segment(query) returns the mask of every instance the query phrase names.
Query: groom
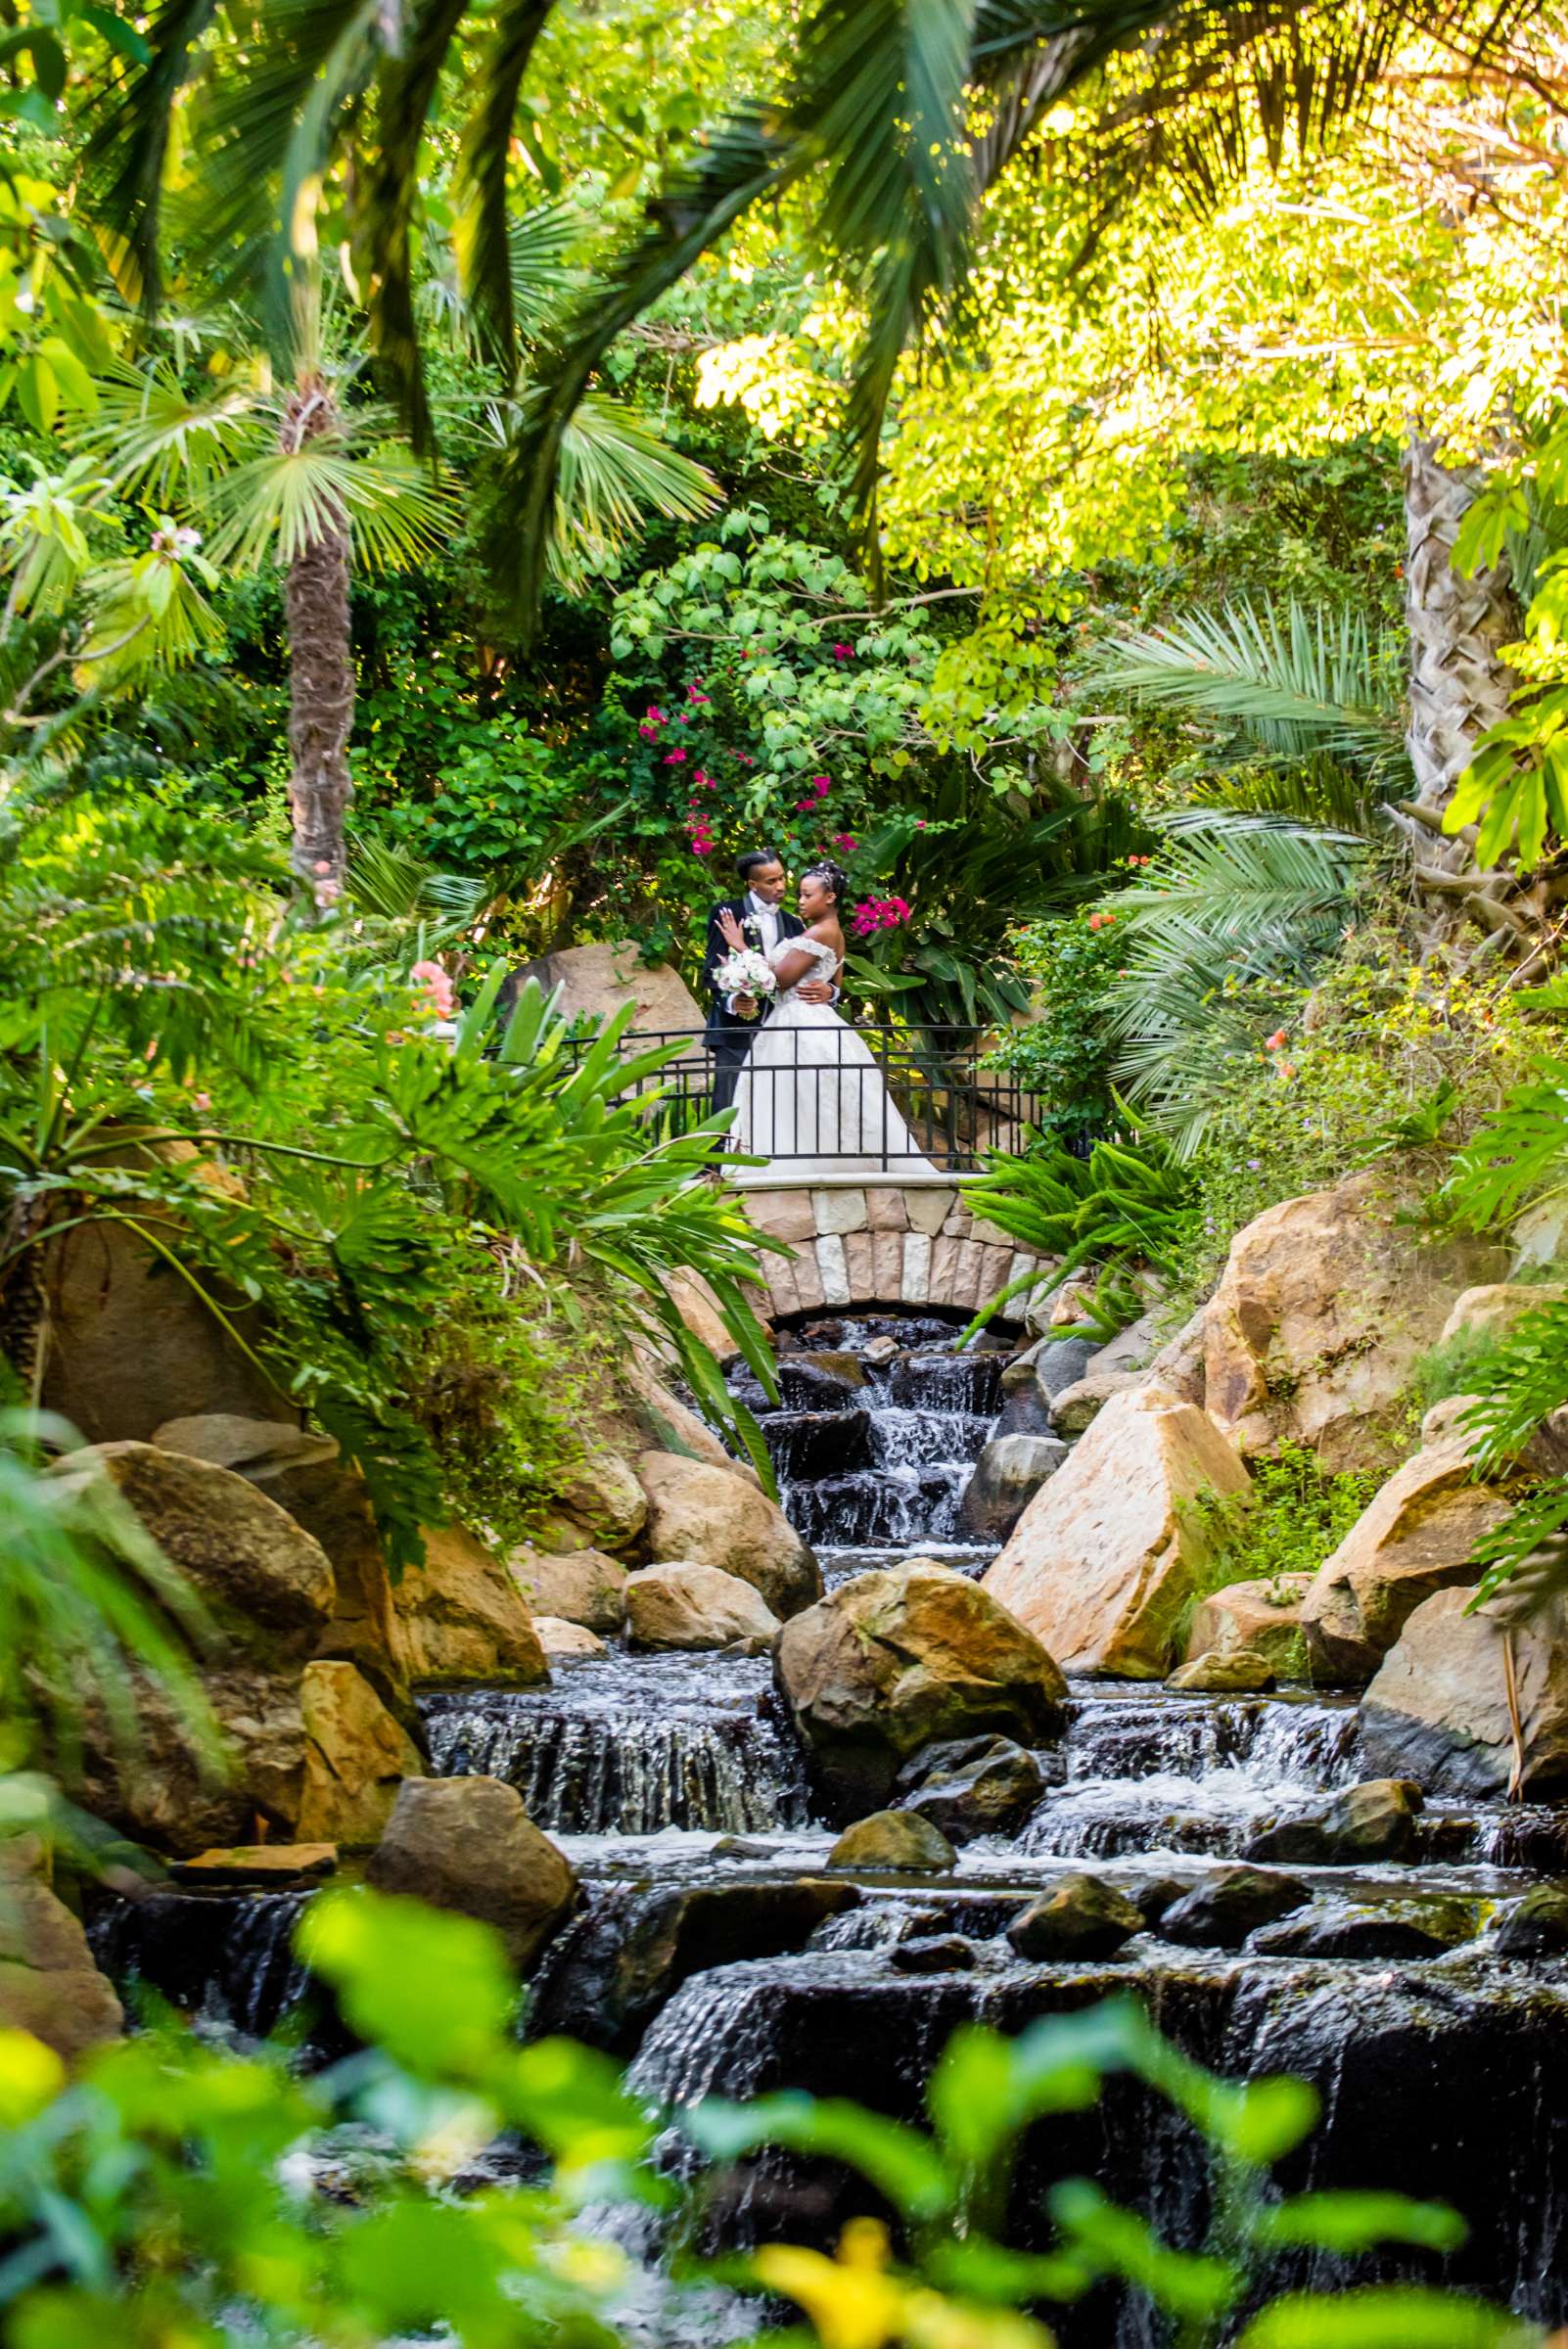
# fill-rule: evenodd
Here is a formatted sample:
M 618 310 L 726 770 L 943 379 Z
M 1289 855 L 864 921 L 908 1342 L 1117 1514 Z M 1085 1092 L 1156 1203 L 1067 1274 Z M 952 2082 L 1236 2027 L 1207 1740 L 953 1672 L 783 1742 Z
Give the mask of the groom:
M 800 936 L 807 926 L 781 903 L 789 887 L 782 859 L 772 849 L 759 849 L 736 859 L 743 894 L 715 905 L 710 911 L 705 965 L 711 1008 L 705 1034 L 716 1067 L 712 1109 L 715 1113 L 732 1105 L 738 1078 L 758 1027 L 761 1008 L 752 997 L 720 996 L 715 979 L 716 968 L 729 951 L 718 923 L 720 915 L 728 910 L 740 923 L 750 944 L 765 955 L 780 940 Z M 832 1003 L 840 990 L 820 981 L 803 982 L 796 991 L 803 1000 Z

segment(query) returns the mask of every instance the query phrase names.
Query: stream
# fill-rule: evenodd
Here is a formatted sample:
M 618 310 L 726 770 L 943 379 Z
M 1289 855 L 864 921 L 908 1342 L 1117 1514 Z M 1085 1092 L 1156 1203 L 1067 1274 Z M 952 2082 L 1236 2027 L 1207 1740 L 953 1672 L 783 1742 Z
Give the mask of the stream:
M 1568 2320 L 1568 1961 L 1504 1959 L 1488 1933 L 1496 1910 L 1546 1874 L 1568 1873 L 1568 1818 L 1559 1810 L 1427 1805 L 1411 1859 L 1359 1869 L 1297 1867 L 1314 1901 L 1235 1954 L 1179 1948 L 1146 1931 L 1101 1963 L 1027 1963 L 1003 1937 L 1008 1921 L 1052 1879 L 1085 1869 L 1131 1888 L 1192 1883 L 1268 1823 L 1291 1818 L 1362 1776 L 1355 1700 L 1288 1688 L 1269 1696 L 1180 1695 L 1158 1684 L 1076 1681 L 1038 1807 L 1013 1836 L 969 1842 L 946 1876 L 822 1878 L 833 1830 L 813 1819 L 807 1772 L 764 1657 L 613 1654 L 556 1667 L 548 1689 L 438 1692 L 422 1700 L 437 1772 L 507 1778 L 580 1871 L 583 1904 L 547 1953 L 533 1990 L 530 2028 L 573 2031 L 627 2058 L 632 2087 L 665 2107 L 797 2087 L 915 2119 L 932 2064 L 955 2025 L 973 2018 L 1006 2031 L 1131 1990 L 1185 2052 L 1238 2079 L 1293 2071 L 1317 2087 L 1322 2123 L 1279 2175 L 1283 2188 L 1369 2187 L 1454 2202 L 1471 2225 L 1467 2243 L 1445 2259 L 1413 2250 L 1354 2271 L 1460 2283 L 1548 2323 Z M 939 1318 L 810 1322 L 781 1359 L 782 1407 L 762 1420 L 789 1517 L 818 1551 L 827 1583 L 915 1554 L 980 1574 L 992 1553 L 954 1539 L 962 1491 L 999 1409 L 999 1354 L 954 1355 L 955 1330 Z M 111 1910 L 94 1928 L 101 1962 L 232 2032 L 266 2033 L 311 1995 L 288 1942 L 306 1893 L 176 1893 Z M 1014 2194 L 1017 2238 L 1044 2242 L 1038 2197 L 1051 2179 L 1085 2173 L 1191 2248 L 1207 2224 L 1206 2165 L 1188 2127 L 1130 2082 L 1112 2082 L 1098 2107 L 1031 2134 Z M 847 2180 L 771 2153 L 745 2164 L 708 2218 L 713 2246 L 785 2237 L 824 2242 L 869 2196 Z M 1104 2290 L 1064 2315 L 1056 2327 L 1068 2349 L 1152 2349 L 1167 2336 L 1144 2301 Z M 1327 2254 L 1300 2255 L 1283 2280 L 1332 2287 L 1342 2271 Z

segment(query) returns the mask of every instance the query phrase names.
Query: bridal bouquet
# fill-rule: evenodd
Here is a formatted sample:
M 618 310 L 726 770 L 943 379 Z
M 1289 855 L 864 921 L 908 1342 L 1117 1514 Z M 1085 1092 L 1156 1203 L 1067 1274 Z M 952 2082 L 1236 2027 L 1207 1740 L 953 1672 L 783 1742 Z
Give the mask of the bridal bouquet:
M 722 997 L 749 996 L 759 999 L 773 994 L 777 987 L 776 976 L 763 954 L 753 948 L 731 950 L 715 968 L 715 981 Z

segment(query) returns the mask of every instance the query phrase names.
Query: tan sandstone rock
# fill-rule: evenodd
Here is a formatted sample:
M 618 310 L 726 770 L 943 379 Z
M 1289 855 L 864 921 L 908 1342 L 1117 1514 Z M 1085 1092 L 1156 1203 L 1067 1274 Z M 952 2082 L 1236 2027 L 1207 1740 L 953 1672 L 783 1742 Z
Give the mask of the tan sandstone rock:
M 633 1005 L 632 1033 L 660 1033 L 698 1039 L 706 1017 L 675 969 L 664 964 L 646 965 L 636 941 L 619 941 L 566 948 L 516 967 L 508 976 L 508 990 L 518 989 L 531 977 L 547 991 L 562 989 L 561 1008 L 571 1019 L 585 1018 L 609 1022 L 628 1003 Z
M 1049 1414 L 1051 1427 L 1063 1437 L 1082 1435 L 1113 1398 L 1146 1383 L 1136 1372 L 1112 1369 L 1103 1372 L 1086 1374 L 1060 1392 L 1050 1404 Z
M 1242 1649 L 1257 1651 L 1278 1672 L 1299 1666 L 1306 1653 L 1300 1611 L 1314 1577 L 1303 1571 L 1229 1584 L 1200 1601 L 1193 1615 L 1186 1655 L 1191 1661 L 1213 1652 L 1227 1654 Z
M 139 1443 L 124 1441 L 67 1455 L 51 1473 L 60 1478 L 108 1477 L 209 1610 L 211 1629 L 201 1663 L 202 1683 L 222 1739 L 222 1751 L 204 1751 L 166 1698 L 132 1673 L 140 1723 L 138 1744 L 129 1749 L 92 1722 L 78 1792 L 88 1808 L 137 1837 L 181 1854 L 253 1837 L 258 1815 L 272 1829 L 292 1833 L 301 1792 L 306 1744 L 300 1695 L 300 1672 L 329 1625 L 334 1605 L 334 1574 L 320 1545 L 277 1503 L 228 1468 Z
M 9 1865 L 0 1877 L 0 2028 L 24 2031 L 46 2044 L 69 2065 L 122 2033 L 124 2017 L 115 1987 L 96 1967 L 80 1921 L 40 1877 Z
M 305 1666 L 300 1696 L 305 1740 L 303 1779 L 296 1831 L 301 1842 L 334 1843 L 346 1850 L 374 1846 L 388 1823 L 401 1780 L 424 1772 L 424 1757 L 355 1666 L 345 1660 L 316 1660 Z
M 565 1620 L 603 1635 L 618 1635 L 624 1621 L 627 1569 L 617 1560 L 592 1547 L 566 1553 L 550 1553 L 526 1543 L 508 1553 L 507 1566 L 523 1592 L 537 1625 L 542 1615 Z
M 771 1641 L 779 1628 L 778 1620 L 751 1583 L 717 1568 L 692 1561 L 670 1561 L 632 1574 L 625 1588 L 628 1638 L 635 1647 L 659 1650 L 701 1650 L 726 1646 L 738 1640 Z
M 737 1341 L 729 1326 L 720 1304 L 709 1284 L 698 1273 L 676 1272 L 667 1277 L 666 1286 L 686 1329 L 722 1363 L 739 1352 Z
M 526 1685 L 546 1680 L 548 1670 L 522 1592 L 505 1565 L 460 1525 L 426 1530 L 425 1565 L 407 1570 L 396 1589 L 395 1601 L 407 1643 L 410 1678 L 420 1683 L 477 1681 Z
M 1469 1592 L 1450 1588 L 1425 1600 L 1410 1617 L 1361 1700 L 1362 1751 L 1368 1768 L 1415 1780 L 1426 1790 L 1473 1799 L 1494 1798 L 1507 1791 L 1514 1766 L 1504 1653 L 1507 1626 L 1495 1601 L 1475 1615 L 1468 1614 Z M 1531 1798 L 1562 1797 L 1568 1790 L 1568 1613 L 1558 1599 L 1512 1633 L 1516 1686 L 1522 1729 L 1520 1791 Z
M 922 1745 L 990 1729 L 1035 1744 L 1058 1731 L 1066 1683 L 1045 1647 L 984 1589 L 962 1576 L 916 1562 L 856 1577 L 785 1626 L 775 1652 L 778 1682 L 810 1749 L 818 1778 L 842 1818 L 884 1801 L 902 1764 Z
M 1215 1564 L 1213 1539 L 1195 1502 L 1204 1495 L 1246 1498 L 1251 1481 L 1235 1452 L 1203 1412 L 1155 1387 L 1140 1384 L 1111 1398 L 1062 1467 L 1030 1503 L 1014 1534 L 985 1577 L 984 1588 L 1034 1632 L 1065 1669 L 1142 1679 L 1161 1678 L 1172 1661 L 1178 1618 Z
M 1456 1299 L 1441 1332 L 1440 1342 L 1447 1344 L 1463 1335 L 1502 1339 L 1523 1316 L 1549 1304 L 1561 1304 L 1568 1295 L 1568 1285 L 1496 1282 L 1467 1289 Z
M 415 1896 L 433 1907 L 458 1911 L 494 1926 L 501 1933 L 513 1963 L 526 1971 L 572 1906 L 577 1889 L 575 1873 L 564 1854 L 532 1824 L 516 1790 L 498 1779 L 478 1775 L 453 1778 L 411 1778 L 403 1781 L 388 1827 L 367 1867 L 366 1880 L 379 1891 Z
M 784 1618 L 813 1603 L 822 1590 L 816 1557 L 790 1526 L 777 1505 L 730 1466 L 719 1468 L 660 1450 L 642 1453 L 637 1470 L 649 1508 L 644 1540 L 652 1557 L 690 1560 L 719 1568 L 756 1588 L 775 1615 Z
M 557 1617 L 536 1614 L 533 1619 L 533 1627 L 547 1660 L 552 1661 L 598 1657 L 608 1653 L 605 1641 L 584 1625 Z
M 1481 1571 L 1471 1563 L 1478 1542 L 1509 1513 L 1510 1501 L 1498 1487 L 1474 1482 L 1466 1450 L 1458 1443 L 1424 1450 L 1404 1464 L 1382 1487 L 1315 1577 L 1300 1611 L 1314 1679 L 1341 1685 L 1357 1685 L 1370 1679 L 1416 1608 L 1436 1592 L 1454 1586 L 1473 1586 Z
M 1350 1176 L 1334 1188 L 1279 1203 L 1237 1234 L 1206 1321 L 1206 1408 L 1246 1457 L 1272 1451 L 1285 1440 L 1311 1446 L 1328 1469 L 1385 1466 L 1415 1357 L 1436 1342 L 1457 1294 L 1502 1263 L 1501 1252 L 1469 1239 L 1434 1242 L 1396 1217 L 1408 1202 L 1391 1189 L 1388 1175 L 1373 1170 Z

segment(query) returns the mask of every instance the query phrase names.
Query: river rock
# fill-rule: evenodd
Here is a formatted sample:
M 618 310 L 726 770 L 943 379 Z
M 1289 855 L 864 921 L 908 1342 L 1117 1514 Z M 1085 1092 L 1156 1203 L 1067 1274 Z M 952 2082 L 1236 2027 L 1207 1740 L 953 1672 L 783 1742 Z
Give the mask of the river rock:
M 1014 1434 L 993 1437 L 984 1449 L 961 1497 L 954 1533 L 959 1541 L 1006 1540 L 1035 1493 L 1058 1470 L 1068 1456 L 1068 1445 L 1053 1437 Z
M 1141 1912 L 1122 1891 L 1097 1876 L 1074 1874 L 1059 1880 L 1045 1896 L 1031 1904 L 1007 1928 L 1006 1938 L 1019 1955 L 1031 1962 L 1109 1958 L 1144 1926 Z
M 1468 1615 L 1469 1592 L 1452 1588 L 1425 1600 L 1411 1615 L 1361 1700 L 1362 1749 L 1367 1761 L 1393 1774 L 1408 1776 L 1430 1791 L 1487 1800 L 1507 1792 L 1514 1764 L 1503 1652 L 1507 1627 L 1496 1601 Z M 1568 1790 L 1568 1611 L 1555 1599 L 1512 1632 L 1521 1728 L 1520 1791 L 1530 1798 L 1556 1797 Z
M 533 1628 L 547 1661 L 602 1657 L 609 1652 L 604 1640 L 583 1625 L 558 1617 L 534 1616 Z
M 1273 1451 L 1286 1440 L 1314 1449 L 1327 1469 L 1381 1467 L 1404 1409 L 1414 1358 L 1435 1344 L 1458 1293 L 1505 1267 L 1502 1251 L 1466 1238 L 1434 1242 L 1398 1213 L 1414 1202 L 1394 1191 L 1387 1171 L 1375 1169 L 1349 1176 L 1333 1188 L 1278 1203 L 1237 1234 L 1206 1320 L 1205 1407 L 1245 1457 Z
M 825 1865 L 831 1870 L 857 1871 L 943 1872 L 955 1864 L 956 1850 L 944 1833 L 928 1819 L 908 1811 L 885 1810 L 859 1819 L 842 1833 L 829 1852 Z
M 529 1686 L 548 1680 L 547 1666 L 523 1594 L 506 1565 L 464 1528 L 456 1524 L 425 1531 L 425 1564 L 407 1570 L 394 1594 L 407 1642 L 411 1681 L 426 1684 L 477 1682 Z
M 647 1520 L 648 1504 L 633 1465 L 612 1451 L 596 1448 L 585 1462 L 566 1476 L 556 1500 L 556 1508 L 583 1534 L 588 1543 L 614 1551 L 630 1548 Z
M 778 1381 L 782 1405 L 793 1410 L 815 1412 L 857 1408 L 867 1382 L 863 1361 L 849 1352 L 826 1351 L 813 1354 L 804 1353 L 781 1358 L 778 1364 Z
M 102 1474 L 115 1486 L 173 1565 L 186 1577 L 213 1614 L 225 1658 L 242 1656 L 273 1669 L 301 1665 L 312 1652 L 332 1616 L 335 1587 L 331 1565 L 320 1545 L 281 1507 L 239 1474 L 192 1456 L 126 1440 L 69 1453 L 50 1472 L 59 1479 L 83 1480 Z
M 390 1821 L 366 1868 L 366 1881 L 379 1891 L 413 1896 L 436 1908 L 457 1911 L 496 1927 L 513 1964 L 525 1972 L 575 1903 L 577 1879 L 566 1857 L 532 1824 L 516 1790 L 496 1778 L 476 1775 L 456 1778 L 410 1777 L 400 1786 Z
M 637 1468 L 649 1507 L 644 1540 L 652 1558 L 691 1560 L 719 1569 L 753 1586 L 779 1619 L 810 1606 L 822 1594 L 821 1575 L 813 1553 L 789 1525 L 780 1508 L 752 1484 L 733 1473 L 663 1451 L 643 1452 Z
M 121 2036 L 124 2013 L 113 1985 L 96 1967 L 80 1921 L 41 1877 L 17 1865 L 15 1853 L 0 1872 L 0 2029 L 24 2031 L 45 2044 L 72 2066 L 95 2048 Z
M 1248 1866 L 1230 1866 L 1214 1871 L 1164 1912 L 1159 1928 L 1162 1938 L 1187 1946 L 1238 1949 L 1252 1932 L 1303 1907 L 1312 1897 L 1308 1887 L 1292 1877 Z
M 1050 1424 L 1060 1437 L 1070 1438 L 1080 1436 L 1089 1427 L 1108 1402 L 1117 1396 L 1139 1387 L 1143 1383 L 1136 1372 L 1114 1370 L 1089 1372 L 1055 1397 L 1050 1405 Z
M 1538 1885 L 1507 1910 L 1497 1930 L 1496 1947 L 1499 1955 L 1514 1958 L 1560 1955 L 1568 1950 L 1568 1889 L 1560 1885 Z
M 591 1547 L 565 1553 L 550 1553 L 526 1543 L 508 1552 L 506 1564 L 536 1623 L 543 1616 L 562 1619 L 607 1636 L 619 1634 L 624 1623 L 627 1569 L 607 1553 Z
M 923 1748 L 899 1772 L 896 1783 L 901 1797 L 898 1807 L 928 1819 L 957 1845 L 988 1835 L 1009 1833 L 1034 1813 L 1046 1789 L 1047 1775 L 1038 1758 L 1026 1748 L 1004 1737 L 987 1736 L 940 1743 Z
M 778 1621 L 753 1585 L 728 1572 L 693 1561 L 671 1561 L 633 1573 L 626 1585 L 627 1633 L 632 1646 L 658 1650 L 700 1650 L 724 1647 L 735 1641 L 759 1639 L 769 1643 L 779 1629 Z
M 1414 1854 L 1417 1838 L 1416 1815 L 1421 1805 L 1420 1789 L 1406 1779 L 1368 1780 L 1343 1791 L 1325 1810 L 1276 1824 L 1250 1839 L 1243 1856 L 1246 1861 L 1302 1865 L 1344 1866 L 1405 1861 Z
M 985 1577 L 983 1588 L 1036 1634 L 1065 1670 L 1157 1679 L 1169 1668 L 1181 1614 L 1214 1568 L 1213 1539 L 1193 1503 L 1201 1494 L 1246 1497 L 1251 1481 L 1234 1451 L 1202 1411 L 1145 1384 L 1119 1395 L 1107 1405 L 1060 1470 L 1032 1499 L 1012 1537 Z
M 717 1966 L 799 1952 L 824 1920 L 859 1905 L 862 1896 L 854 1885 L 816 1876 L 789 1881 L 740 1879 L 718 1884 L 659 1885 L 631 1890 L 624 1901 L 596 1903 L 570 1925 L 560 1964 L 552 1964 L 538 1994 L 534 2029 L 560 2033 L 624 2054 L 634 2049 L 646 2024 L 687 1979 Z
M 1300 1611 L 1314 1679 L 1334 1685 L 1357 1685 L 1369 1681 L 1415 1608 L 1437 1590 L 1478 1582 L 1481 1570 L 1471 1562 L 1479 1541 L 1509 1514 L 1510 1501 L 1498 1487 L 1475 1482 L 1463 1444 L 1419 1451 L 1386 1482 L 1316 1575 Z
M 349 1850 L 374 1846 L 389 1822 L 402 1779 L 423 1773 L 427 1760 L 358 1670 L 346 1660 L 316 1660 L 307 1665 L 301 1680 L 300 1704 L 304 1737 L 303 1778 L 295 1831 L 301 1843 L 333 1843 Z
M 1313 1959 L 1335 1958 L 1400 1960 L 1419 1960 L 1440 1957 L 1452 1944 L 1452 1937 L 1415 1916 L 1374 1910 L 1334 1907 L 1328 1911 L 1313 1910 L 1259 1929 L 1251 1945 L 1258 1954 Z
M 1244 1648 L 1264 1656 L 1277 1673 L 1301 1675 L 1307 1650 L 1300 1627 L 1300 1610 L 1314 1578 L 1305 1571 L 1233 1583 L 1203 1598 L 1194 1611 L 1187 1648 L 1189 1660 L 1215 1652 L 1222 1655 Z
M 1275 1684 L 1276 1674 L 1268 1656 L 1257 1649 L 1243 1647 L 1226 1650 L 1213 1649 L 1189 1660 L 1170 1675 L 1169 1684 L 1174 1690 L 1208 1693 L 1239 1693 L 1268 1690 Z
M 1561 1284 L 1534 1284 L 1500 1281 L 1468 1288 L 1455 1300 L 1441 1332 L 1440 1343 L 1449 1344 L 1461 1336 L 1503 1339 L 1520 1319 L 1545 1306 L 1559 1304 L 1568 1298 L 1568 1286 Z
M 895 1972 L 921 1975 L 972 1970 L 978 1962 L 978 1953 L 971 1942 L 956 1933 L 937 1936 L 918 1936 L 894 1944 L 888 1953 L 888 1962 Z
M 778 1681 L 809 1749 L 819 1782 L 842 1819 L 885 1801 L 901 1765 L 921 1747 L 987 1729 L 1040 1743 L 1059 1731 L 1067 1683 L 1046 1649 L 992 1594 L 962 1576 L 914 1562 L 858 1576 L 785 1626 L 775 1652 Z
M 1126 1887 L 1127 1895 L 1139 1913 L 1145 1926 L 1156 1927 L 1170 1908 L 1191 1889 L 1190 1880 L 1182 1877 L 1159 1875 L 1135 1879 Z

